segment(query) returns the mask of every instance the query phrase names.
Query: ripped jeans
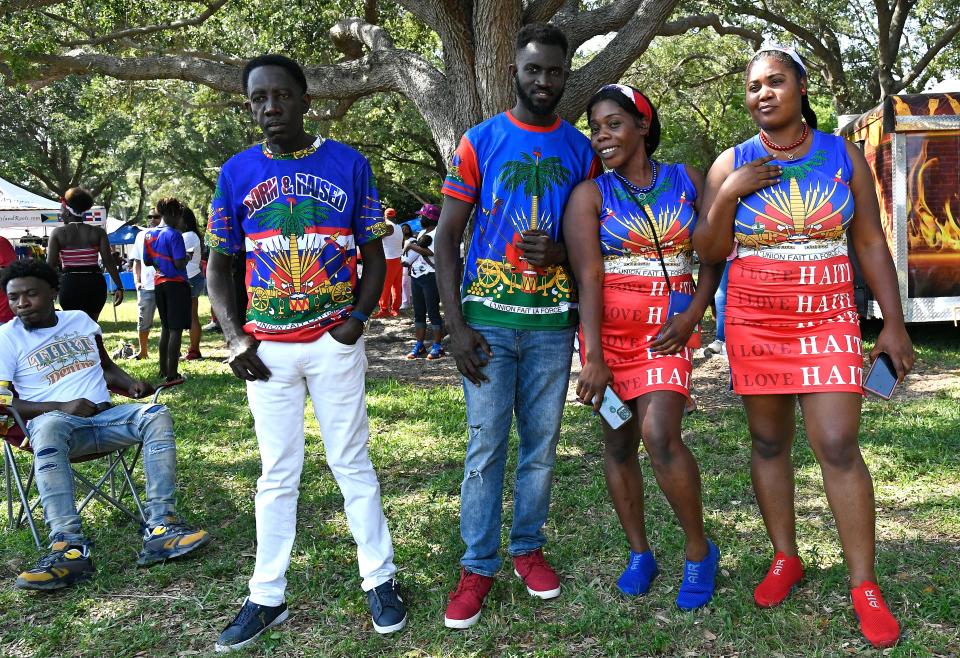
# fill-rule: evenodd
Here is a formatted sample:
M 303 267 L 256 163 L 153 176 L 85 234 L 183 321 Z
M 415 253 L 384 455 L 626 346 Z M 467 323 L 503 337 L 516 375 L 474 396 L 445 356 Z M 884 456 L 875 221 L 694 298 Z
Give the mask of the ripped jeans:
M 542 528 L 548 517 L 554 463 L 572 360 L 574 327 L 553 331 L 517 330 L 486 325 L 470 325 L 487 340 L 493 353 L 483 371 L 489 380 L 478 386 L 463 380 L 469 432 L 464 478 L 461 488 L 461 536 L 467 547 L 460 564 L 470 572 L 492 577 L 502 564 L 499 556 L 504 480 L 510 429 L 515 412 L 519 442 L 513 501 L 513 516 L 508 551 L 513 557 L 539 549 L 546 541 Z
M 165 406 L 158 404 L 121 404 L 87 418 L 71 415 L 58 411 L 48 412 L 29 421 L 28 427 L 35 456 L 35 475 L 46 522 L 50 530 L 50 537 L 73 541 L 85 541 L 76 507 L 74 482 L 69 459 L 91 454 L 107 452 L 143 441 L 142 459 L 146 482 L 146 510 L 149 527 L 161 524 L 166 516 L 175 514 L 175 482 L 176 450 L 172 419 Z

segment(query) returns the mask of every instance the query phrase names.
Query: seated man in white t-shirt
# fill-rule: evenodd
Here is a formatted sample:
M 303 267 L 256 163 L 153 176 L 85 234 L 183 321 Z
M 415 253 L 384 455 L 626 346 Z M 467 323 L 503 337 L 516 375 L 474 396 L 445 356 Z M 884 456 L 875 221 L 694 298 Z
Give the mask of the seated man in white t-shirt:
M 94 570 L 88 540 L 83 533 L 76 508 L 70 458 L 113 450 L 141 442 L 146 486 L 147 525 L 143 532 L 143 548 L 136 562 L 142 566 L 182 556 L 211 540 L 207 532 L 184 525 L 175 514 L 175 481 L 176 449 L 172 418 L 164 405 L 155 404 L 111 404 L 108 386 L 126 391 L 134 398 L 153 393 L 152 385 L 132 378 L 111 360 L 103 346 L 100 327 L 83 312 L 54 310 L 59 284 L 56 272 L 42 260 L 15 261 L 0 277 L 15 319 L 0 327 L 0 380 L 12 382 L 16 392 L 12 405 L 26 421 L 34 454 L 35 477 L 45 518 L 50 530 L 50 553 L 39 560 L 36 567 L 20 573 L 15 584 L 20 589 L 55 590 L 90 578 Z

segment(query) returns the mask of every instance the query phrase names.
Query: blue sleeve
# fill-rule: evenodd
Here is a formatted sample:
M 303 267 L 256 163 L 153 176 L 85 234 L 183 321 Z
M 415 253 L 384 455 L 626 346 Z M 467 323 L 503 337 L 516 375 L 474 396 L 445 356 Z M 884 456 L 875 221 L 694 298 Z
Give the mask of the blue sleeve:
M 355 181 L 355 188 L 354 215 L 352 223 L 355 241 L 358 246 L 377 239 L 381 239 L 387 232 L 387 225 L 383 217 L 383 213 L 372 170 L 368 162 L 364 158 Z
M 234 255 L 241 252 L 244 247 L 244 237 L 241 223 L 243 219 L 237 215 L 232 188 L 224 166 L 220 173 L 211 203 L 211 211 L 205 236 L 207 244 L 213 250 L 228 255 Z
M 185 243 L 182 234 L 177 231 L 173 231 L 169 241 L 170 245 L 171 257 L 175 260 L 183 259 L 187 258 Z

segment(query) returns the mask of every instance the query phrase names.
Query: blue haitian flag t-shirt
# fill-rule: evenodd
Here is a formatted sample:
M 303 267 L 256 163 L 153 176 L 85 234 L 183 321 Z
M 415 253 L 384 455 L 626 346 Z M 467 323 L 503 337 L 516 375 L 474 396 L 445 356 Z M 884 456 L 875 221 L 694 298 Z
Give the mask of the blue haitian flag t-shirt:
M 228 255 L 245 253 L 248 302 L 245 331 L 261 341 L 309 342 L 346 319 L 352 307 L 357 280 L 357 247 L 385 235 L 386 227 L 369 161 L 354 149 L 332 140 L 319 138 L 312 146 L 293 154 L 272 155 L 262 143 L 237 154 L 222 167 L 212 204 L 212 211 L 206 236 L 210 248 Z
M 188 278 L 185 266 L 181 268 L 176 267 L 175 261 L 185 259 L 187 255 L 184 240 L 181 233 L 165 224 L 147 231 L 144 241 L 145 263 L 150 266 L 154 267 L 156 271 L 154 283 L 158 285 L 169 282 L 187 282 Z
M 587 138 L 568 123 L 559 119 L 551 126 L 541 127 L 522 123 L 508 111 L 472 127 L 463 137 L 456 151 L 442 190 L 444 195 L 477 205 L 473 234 L 465 264 L 461 293 L 464 318 L 469 322 L 517 329 L 554 330 L 569 327 L 577 322 L 575 287 L 564 266 L 536 267 L 527 262 L 517 245 L 523 231 L 533 229 L 545 232 L 555 241 L 562 241 L 561 218 L 568 198 L 574 187 L 585 179 L 596 176 L 602 170 Z

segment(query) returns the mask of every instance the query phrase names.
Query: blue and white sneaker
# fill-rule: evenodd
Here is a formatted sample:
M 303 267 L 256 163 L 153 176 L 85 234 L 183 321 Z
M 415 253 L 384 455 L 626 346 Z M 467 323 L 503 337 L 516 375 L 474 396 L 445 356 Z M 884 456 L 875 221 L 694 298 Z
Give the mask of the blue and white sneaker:
M 629 596 L 637 596 L 644 595 L 648 592 L 653 581 L 658 574 L 658 567 L 651 550 L 640 553 L 635 552 L 631 550 L 629 563 L 617 582 L 618 589 L 623 593 Z
M 244 647 L 258 638 L 264 631 L 285 621 L 290 616 L 285 602 L 278 606 L 266 606 L 253 603 L 247 597 L 240 611 L 232 622 L 221 634 L 215 645 L 215 651 L 219 653 L 235 651 Z
M 407 622 L 407 613 L 395 579 L 390 579 L 366 593 L 375 631 L 380 634 L 389 634 L 403 629 Z
M 675 604 L 682 610 L 693 610 L 705 606 L 712 599 L 715 589 L 715 579 L 718 568 L 720 556 L 719 550 L 712 541 L 707 540 L 708 548 L 708 554 L 704 559 L 698 562 L 687 560 L 685 564 L 683 578 Z

